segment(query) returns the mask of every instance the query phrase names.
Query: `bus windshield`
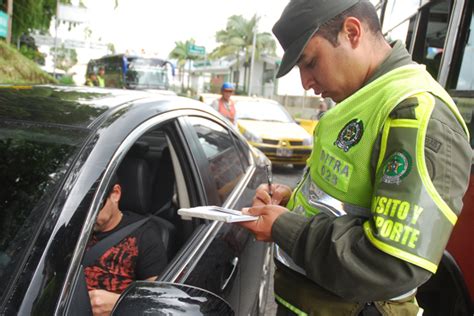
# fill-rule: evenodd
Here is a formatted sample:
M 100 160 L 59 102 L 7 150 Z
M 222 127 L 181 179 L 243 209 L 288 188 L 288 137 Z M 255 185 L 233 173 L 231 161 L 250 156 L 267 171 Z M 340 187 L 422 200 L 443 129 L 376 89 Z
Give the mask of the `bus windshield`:
M 149 89 L 168 90 L 170 87 L 171 76 L 174 76 L 174 66 L 169 61 L 158 58 L 154 58 L 119 54 L 117 55 L 105 56 L 101 58 L 90 60 L 88 64 L 86 76 L 86 85 L 112 88 L 141 89 Z M 90 75 L 95 75 L 95 79 Z
M 169 83 L 167 63 L 160 59 L 146 58 L 128 57 L 128 68 L 126 72 L 125 81 L 126 87 L 132 89 L 169 89 Z

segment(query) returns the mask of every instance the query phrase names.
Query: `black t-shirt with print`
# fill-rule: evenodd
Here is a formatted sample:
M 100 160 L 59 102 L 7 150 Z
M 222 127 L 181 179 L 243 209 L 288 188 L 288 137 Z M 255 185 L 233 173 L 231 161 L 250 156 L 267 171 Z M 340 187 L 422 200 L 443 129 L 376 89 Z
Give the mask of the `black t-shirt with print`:
M 120 294 L 131 283 L 135 280 L 143 280 L 154 276 L 158 276 L 163 270 L 167 263 L 167 258 L 165 249 L 157 230 L 150 219 L 129 235 L 123 239 L 117 244 L 110 248 L 92 265 L 85 268 L 85 273 L 87 282 L 88 290 L 97 289 L 102 289 Z M 118 226 L 112 230 L 107 232 L 95 232 L 88 245 L 88 249 L 101 240 L 120 229 L 143 218 L 142 216 L 134 213 L 124 212 L 122 219 Z

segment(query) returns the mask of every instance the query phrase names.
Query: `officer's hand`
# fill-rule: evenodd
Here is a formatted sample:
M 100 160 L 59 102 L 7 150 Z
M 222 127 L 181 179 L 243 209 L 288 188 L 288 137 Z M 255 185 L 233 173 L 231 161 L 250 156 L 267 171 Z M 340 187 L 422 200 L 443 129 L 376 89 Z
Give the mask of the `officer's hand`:
M 257 189 L 254 197 L 252 206 L 260 206 L 272 204 L 277 205 L 286 205 L 292 193 L 291 188 L 285 185 L 281 184 L 272 184 L 272 195 L 270 198 L 268 184 L 261 184 Z
M 247 229 L 254 234 L 256 239 L 262 241 L 272 241 L 272 237 L 271 234 L 273 225 L 276 219 L 282 214 L 288 211 L 286 208 L 276 205 L 266 205 L 264 206 L 258 206 L 247 208 L 242 209 L 242 213 L 255 216 L 259 216 L 258 220 L 254 221 L 241 222 L 237 223 L 241 226 Z
M 93 290 L 89 291 L 90 300 L 92 308 L 93 314 L 95 316 L 108 316 L 111 312 L 120 295 L 115 293 L 104 290 Z

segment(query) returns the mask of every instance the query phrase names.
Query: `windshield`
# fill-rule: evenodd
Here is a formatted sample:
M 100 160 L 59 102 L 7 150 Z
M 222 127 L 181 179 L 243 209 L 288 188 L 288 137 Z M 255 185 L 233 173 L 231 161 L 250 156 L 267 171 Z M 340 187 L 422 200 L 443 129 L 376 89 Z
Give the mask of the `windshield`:
M 127 75 L 127 87 L 135 89 L 147 88 L 162 89 L 167 89 L 169 84 L 166 72 L 162 69 L 135 69 L 133 70 L 128 70 Z
M 263 121 L 281 122 L 286 123 L 290 123 L 295 122 L 291 116 L 280 104 L 271 102 L 244 101 L 236 102 L 236 119 L 243 119 Z
M 126 84 L 128 88 L 135 89 L 169 89 L 169 80 L 167 63 L 160 59 L 142 58 L 137 58 L 131 59 L 130 57 L 128 68 L 126 74 Z
M 5 289 L 9 289 L 7 285 L 15 275 L 14 270 L 18 268 L 25 251 L 34 238 L 37 227 L 44 215 L 44 211 L 48 208 L 60 183 L 63 179 L 76 154 L 89 133 L 88 129 L 55 124 L 48 124 L 24 121 L 0 120 L 0 179 L 2 184 L 0 192 L 0 282 L 0 296 L 3 296 Z

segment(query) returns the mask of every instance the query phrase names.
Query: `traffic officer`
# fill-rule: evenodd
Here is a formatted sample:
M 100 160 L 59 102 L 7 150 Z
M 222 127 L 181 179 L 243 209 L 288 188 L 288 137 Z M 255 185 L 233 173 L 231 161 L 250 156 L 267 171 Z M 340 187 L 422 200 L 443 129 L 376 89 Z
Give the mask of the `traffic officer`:
M 336 101 L 337 105 L 325 113 L 315 128 L 313 150 L 304 175 L 294 191 L 283 185 L 272 185 L 269 195 L 268 185 L 261 185 L 257 190 L 252 207 L 243 211 L 258 216 L 259 220 L 240 224 L 255 234 L 257 239 L 276 242 L 276 269 L 274 286 L 279 315 L 416 315 L 419 311 L 415 298 L 416 290 L 435 273 L 453 227 L 462 208 L 462 198 L 467 188 L 471 159 L 471 152 L 467 128 L 453 101 L 444 89 L 429 75 L 424 66 L 414 63 L 401 42 L 387 43 L 383 37 L 375 8 L 368 0 L 291 0 L 272 30 L 285 51 L 277 77 L 285 75 L 296 65 L 299 69 L 303 87 Z
M 97 77 L 98 83 L 99 83 L 99 87 L 105 87 L 105 69 L 104 67 L 100 67 L 99 70 Z
M 234 91 L 234 85 L 229 82 L 224 82 L 221 87 L 221 98 L 217 99 L 212 102 L 211 106 L 229 120 L 230 122 L 235 123 L 235 106 L 233 100 L 230 99 Z

